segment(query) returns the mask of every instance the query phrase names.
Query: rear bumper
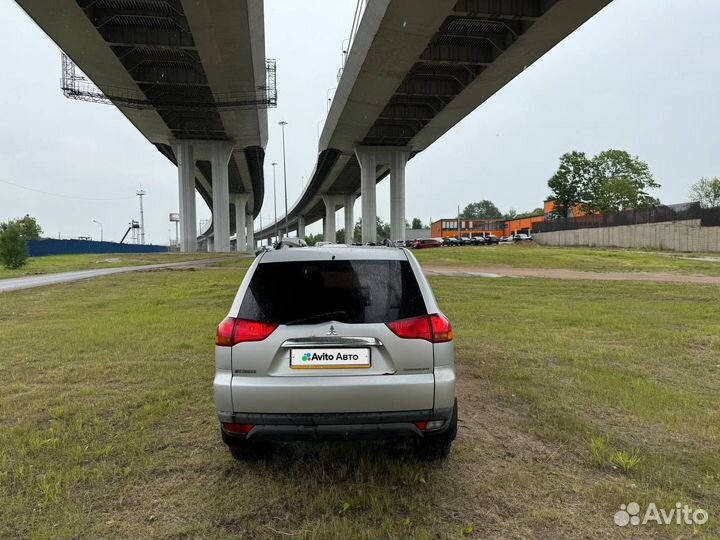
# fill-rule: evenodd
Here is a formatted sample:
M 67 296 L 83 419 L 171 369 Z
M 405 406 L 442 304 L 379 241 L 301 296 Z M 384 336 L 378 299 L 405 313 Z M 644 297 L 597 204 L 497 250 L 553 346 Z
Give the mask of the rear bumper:
M 335 374 L 331 376 L 312 375 L 292 376 L 241 376 L 228 371 L 217 371 L 214 383 L 216 410 L 221 412 L 238 411 L 260 413 L 283 414 L 291 411 L 300 414 L 310 413 L 329 414 L 340 413 L 398 411 L 413 411 L 433 408 L 436 376 L 433 372 L 386 375 L 353 375 Z
M 417 411 L 326 414 L 265 414 L 247 413 L 219 414 L 220 423 L 252 424 L 254 427 L 245 435 L 240 435 L 223 430 L 223 437 L 226 443 L 230 444 L 234 441 L 249 440 L 253 441 L 272 440 L 335 440 L 421 438 L 444 433 L 449 428 L 452 409 L 438 411 L 428 410 Z M 440 429 L 422 432 L 414 423 L 431 420 L 446 420 Z

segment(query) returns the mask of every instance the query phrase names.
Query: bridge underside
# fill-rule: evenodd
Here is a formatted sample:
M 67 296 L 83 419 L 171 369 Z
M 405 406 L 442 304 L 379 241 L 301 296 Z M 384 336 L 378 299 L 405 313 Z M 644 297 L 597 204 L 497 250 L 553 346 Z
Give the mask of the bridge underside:
M 353 66 L 353 50 L 344 70 L 321 141 L 325 146 L 321 150 L 313 177 L 290 214 L 290 228 L 301 215 L 305 224 L 321 219 L 335 210 L 326 208 L 321 194 L 360 194 L 364 205 L 366 197 L 361 192 L 362 167 L 355 155 L 359 149 L 378 148 L 378 155 L 392 148 L 402 149 L 410 159 L 423 150 L 611 1 L 610 0 L 440 0 L 427 10 L 414 10 L 411 0 L 389 0 L 385 11 L 363 19 L 363 24 L 371 24 L 373 17 L 382 19 L 372 40 L 357 60 L 361 65 Z M 386 162 L 377 162 L 375 170 L 368 172 L 378 182 L 391 172 Z M 269 227 L 259 233 L 260 238 L 271 237 L 273 229 Z M 394 198 L 391 205 L 405 203 Z M 343 88 L 344 78 L 353 78 Z M 393 76 L 397 77 L 397 82 L 390 87 Z M 387 67 L 391 57 L 393 62 L 392 68 Z M 399 172 L 404 181 L 404 167 Z M 403 33 L 406 24 L 411 31 Z
M 274 76 L 269 86 L 265 59 L 262 3 L 244 0 L 70 0 L 16 0 L 20 5 L 92 81 L 71 79 L 76 85 L 62 83 L 67 97 L 114 104 L 160 152 L 174 163 L 178 164 L 177 145 L 183 141 L 217 144 L 217 148 L 233 147 L 225 171 L 218 171 L 227 185 L 215 186 L 209 158 L 202 158 L 188 171 L 195 176 L 194 184 L 213 211 L 213 222 L 228 220 L 231 206 L 214 202 L 216 190 L 229 192 L 231 202 L 237 200 L 232 195 L 242 195 L 246 211 L 258 216 L 264 196 L 263 161 L 267 135 L 267 117 L 264 109 L 275 105 Z M 237 229 L 231 222 L 224 230 Z M 241 225 L 243 233 L 247 224 L 244 219 Z M 185 191 L 188 198 L 195 194 Z

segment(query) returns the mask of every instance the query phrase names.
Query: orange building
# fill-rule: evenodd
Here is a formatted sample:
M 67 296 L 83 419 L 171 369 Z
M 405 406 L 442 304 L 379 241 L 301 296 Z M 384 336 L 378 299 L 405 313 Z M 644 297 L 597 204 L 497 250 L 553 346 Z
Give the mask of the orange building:
M 577 217 L 587 215 L 587 213 L 583 211 L 582 207 L 579 203 L 570 208 L 569 217 Z M 545 200 L 544 203 L 544 212 L 546 216 L 552 213 L 555 208 L 555 203 L 551 200 Z
M 506 237 L 518 234 L 532 234 L 533 224 L 545 221 L 555 208 L 554 200 L 545 200 L 542 213 L 526 217 L 511 219 L 486 219 L 454 218 L 437 220 L 431 224 L 431 238 L 442 238 L 475 237 L 490 234 L 500 237 Z M 570 211 L 570 217 L 576 217 L 586 215 L 580 205 L 575 205 Z
M 452 219 L 442 219 L 431 223 L 431 237 L 436 238 L 478 237 L 487 234 L 493 234 L 499 237 L 503 236 L 503 228 L 506 221 L 499 219 L 494 219 L 490 220 L 482 219 L 472 219 L 454 218 Z
M 502 236 L 510 236 L 518 234 L 531 234 L 532 230 L 533 224 L 545 221 L 545 213 L 537 215 L 509 220 L 504 221 L 504 232 Z
M 476 237 L 491 234 L 500 238 L 517 234 L 531 234 L 533 223 L 542 222 L 545 218 L 544 213 L 533 216 L 509 220 L 499 219 L 465 219 L 461 218 L 443 219 L 431 223 L 431 238 L 461 238 Z

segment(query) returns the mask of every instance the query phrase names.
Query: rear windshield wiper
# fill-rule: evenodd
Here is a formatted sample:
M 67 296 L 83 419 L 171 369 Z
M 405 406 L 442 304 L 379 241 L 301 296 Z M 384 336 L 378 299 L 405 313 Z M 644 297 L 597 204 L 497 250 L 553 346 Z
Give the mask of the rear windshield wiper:
M 295 325 L 302 324 L 317 323 L 329 321 L 334 319 L 339 316 L 346 317 L 347 315 L 346 311 L 338 310 L 337 311 L 333 311 L 314 315 L 298 319 L 285 323 L 285 325 Z

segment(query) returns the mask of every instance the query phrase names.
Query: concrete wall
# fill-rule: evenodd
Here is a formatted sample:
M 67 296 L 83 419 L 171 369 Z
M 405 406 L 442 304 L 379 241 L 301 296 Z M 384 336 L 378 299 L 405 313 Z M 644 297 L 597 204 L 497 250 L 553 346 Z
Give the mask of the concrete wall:
M 427 229 L 406 229 L 406 241 L 414 240 L 419 239 L 426 239 L 430 238 L 431 231 L 428 227 Z
M 687 220 L 683 221 L 666 222 L 614 227 L 593 228 L 532 234 L 534 239 L 540 245 L 557 246 L 619 247 L 626 248 L 645 248 L 686 252 L 720 252 L 720 227 L 701 227 L 700 220 Z

